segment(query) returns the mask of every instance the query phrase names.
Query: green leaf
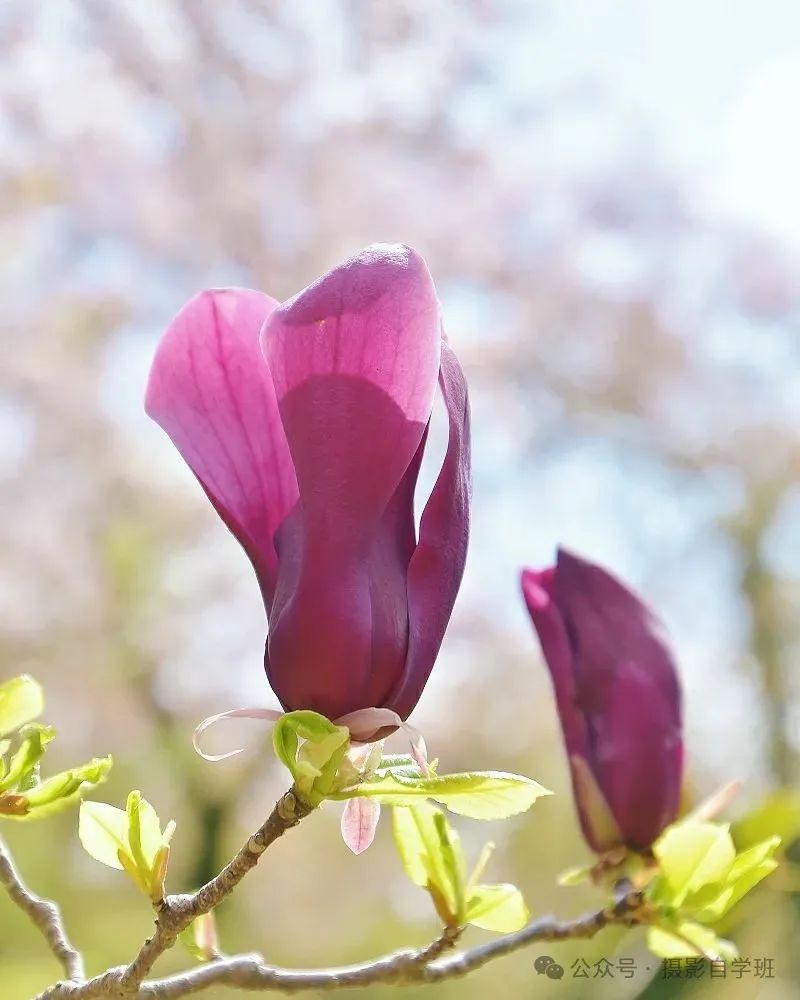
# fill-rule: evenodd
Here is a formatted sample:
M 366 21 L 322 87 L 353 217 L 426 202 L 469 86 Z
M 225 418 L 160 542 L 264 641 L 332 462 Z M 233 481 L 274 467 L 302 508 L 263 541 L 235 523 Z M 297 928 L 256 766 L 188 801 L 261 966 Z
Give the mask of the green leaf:
M 653 851 L 661 869 L 661 875 L 653 892 L 653 898 L 657 901 L 678 908 L 690 893 L 698 891 L 708 884 L 724 880 L 735 857 L 735 849 L 728 825 L 696 820 L 687 820 L 668 827 L 654 845 Z
M 473 888 L 477 884 L 483 873 L 495 849 L 495 844 L 492 842 L 487 842 L 482 848 L 477 861 L 470 875 L 468 883 L 468 890 Z
M 379 763 L 378 769 L 382 771 L 392 770 L 397 768 L 404 769 L 410 769 L 415 767 L 419 770 L 414 760 L 410 754 L 393 754 L 382 756 Z
M 661 869 L 648 889 L 649 899 L 658 905 L 667 921 L 664 925 L 672 937 L 682 937 L 675 929 L 681 921 L 693 927 L 717 923 L 756 885 L 778 866 L 773 856 L 780 843 L 779 836 L 770 837 L 737 855 L 728 825 L 691 819 L 670 826 L 654 846 L 654 853 Z M 667 946 L 656 935 L 662 949 Z
M 333 789 L 337 772 L 345 757 L 349 744 L 349 731 L 344 727 L 337 727 L 335 731 L 321 738 L 318 742 L 306 740 L 299 749 L 297 756 L 298 777 L 304 771 L 312 780 L 307 789 L 303 785 L 302 779 L 297 781 L 298 787 L 301 792 L 315 793 L 324 796 Z
M 24 726 L 20 731 L 21 744 L 12 757 L 6 774 L 0 783 L 0 792 L 12 789 L 18 789 L 27 782 L 27 788 L 32 784 L 31 778 L 35 777 L 32 773 L 43 755 L 46 746 L 56 736 L 53 728 L 34 723 Z
M 126 812 L 105 803 L 85 801 L 81 804 L 79 819 L 79 838 L 86 852 L 98 861 L 110 867 L 120 870 L 124 867 L 119 858 L 120 852 L 125 855 L 129 855 L 128 834 L 128 817 Z
M 392 814 L 393 834 L 396 846 L 404 869 L 410 880 L 415 884 L 424 888 L 428 881 L 428 864 L 426 859 L 427 847 L 424 836 L 419 828 L 417 816 L 411 808 L 394 808 Z
M 40 715 L 44 707 L 44 697 L 41 685 L 28 675 L 20 675 L 0 684 L 0 736 L 13 732 Z
M 529 808 L 538 797 L 552 793 L 536 782 L 526 777 L 500 772 L 476 772 L 428 777 L 402 774 L 393 771 L 381 774 L 370 780 L 331 796 L 338 799 L 360 796 L 375 798 L 379 803 L 397 806 L 410 805 L 414 799 L 432 799 L 446 806 L 455 813 L 478 819 L 500 819 L 519 813 Z
M 800 836 L 800 790 L 783 789 L 770 795 L 762 805 L 737 822 L 732 825 L 732 832 L 737 848 L 741 850 L 748 848 L 774 835 L 779 836 L 785 844 L 789 844 Z
M 465 882 L 466 878 L 466 864 L 459 836 L 455 830 L 449 825 L 445 816 L 441 811 L 437 810 L 434 819 L 444 869 L 448 881 L 452 889 L 453 907 L 452 911 L 456 925 L 461 925 L 464 921 L 466 910 Z
M 566 870 L 559 874 L 557 878 L 557 884 L 566 887 L 573 887 L 584 883 L 590 879 L 592 875 L 592 866 L 584 866 L 580 867 L 574 867 Z
M 518 930 L 528 922 L 529 912 L 519 889 L 509 883 L 495 885 L 477 885 L 472 888 L 466 908 L 466 922 L 487 930 L 506 933 Z
M 756 885 L 778 867 L 778 862 L 772 857 L 780 843 L 780 838 L 776 836 L 768 839 L 737 855 L 725 877 L 721 882 L 710 885 L 703 890 L 686 898 L 685 908 L 696 919 L 707 923 L 716 922 L 724 916 Z
M 737 957 L 738 953 L 734 943 L 718 937 L 713 930 L 693 921 L 684 921 L 671 924 L 667 923 L 647 928 L 647 947 L 656 956 L 662 958 L 704 957 L 712 961 L 728 961 Z
M 147 865 L 152 869 L 158 853 L 164 842 L 164 835 L 162 834 L 160 820 L 153 806 L 146 800 L 139 795 L 139 805 L 138 812 L 140 841 L 142 853 Z
M 86 791 L 104 781 L 112 767 L 113 759 L 109 756 L 104 758 L 96 758 L 85 764 L 57 774 L 47 779 L 24 795 L 28 805 L 28 811 L 24 816 L 14 817 L 24 821 L 43 819 L 72 805 L 79 800 Z
M 439 915 L 447 925 L 461 925 L 465 911 L 464 884 L 464 860 L 458 836 L 449 826 L 442 812 L 426 802 L 422 801 L 411 806 L 396 807 L 393 811 L 393 830 L 395 842 L 405 870 L 414 883 L 428 890 Z
M 336 726 L 329 720 L 316 712 L 304 710 L 285 714 L 275 725 L 273 732 L 273 743 L 276 754 L 292 774 L 298 795 L 312 805 L 317 805 L 335 788 L 337 773 L 349 747 L 350 736 L 347 728 Z M 300 748 L 300 739 L 305 741 Z
M 148 879 L 155 855 L 161 844 L 160 821 L 152 806 L 143 799 L 140 791 L 134 790 L 129 793 L 126 803 L 126 811 L 128 823 L 127 836 L 130 857 L 139 873 L 144 884 L 148 884 Z M 145 828 L 145 837 L 148 848 L 146 852 L 143 847 L 143 824 Z
M 462 926 L 469 922 L 485 929 L 505 932 L 519 929 L 527 922 L 529 915 L 521 894 L 514 885 L 480 885 L 474 883 L 485 867 L 492 850 L 492 845 L 485 845 L 468 883 L 466 879 L 466 864 L 458 835 L 448 824 L 445 814 L 438 808 L 422 800 L 410 806 L 398 806 L 393 809 L 393 829 L 395 841 L 405 870 L 413 882 L 429 892 L 440 917 L 447 926 Z
M 140 791 L 133 791 L 128 795 L 125 812 L 105 803 L 82 802 L 79 824 L 79 837 L 86 851 L 97 860 L 111 867 L 124 870 L 139 887 L 156 903 L 163 898 L 165 877 L 169 858 L 169 844 L 175 828 L 174 822 L 170 821 L 162 834 L 159 819 L 154 809 L 141 795 Z
M 273 742 L 276 754 L 290 771 L 295 764 L 299 739 L 308 740 L 317 743 L 344 728 L 335 726 L 332 722 L 320 714 L 309 710 L 301 710 L 284 714 L 276 723 L 273 730 Z
M 0 739 L 0 779 L 1 781 L 7 772 L 7 768 L 8 766 L 5 757 L 6 752 L 10 749 L 11 741 L 4 739 Z

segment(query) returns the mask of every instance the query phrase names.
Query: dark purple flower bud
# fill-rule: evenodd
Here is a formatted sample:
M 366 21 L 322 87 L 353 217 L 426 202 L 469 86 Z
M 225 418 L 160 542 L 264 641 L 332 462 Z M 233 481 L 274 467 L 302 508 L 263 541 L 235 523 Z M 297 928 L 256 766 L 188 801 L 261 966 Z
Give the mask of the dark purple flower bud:
M 603 568 L 559 549 L 555 568 L 522 571 L 523 593 L 550 672 L 570 766 L 575 799 L 583 833 L 590 846 L 600 854 L 621 843 L 639 851 L 649 848 L 666 826 L 676 819 L 679 806 L 683 756 L 680 689 L 676 668 L 661 625 L 642 600 Z
M 368 707 L 390 708 L 405 719 L 418 701 L 438 653 L 461 580 L 468 541 L 470 478 L 469 413 L 465 380 L 455 355 L 443 339 L 438 301 L 424 260 L 406 246 L 380 244 L 360 252 L 282 305 L 255 290 L 207 290 L 190 301 L 172 322 L 158 349 L 147 390 L 147 412 L 166 430 L 254 565 L 268 613 L 269 632 L 265 663 L 271 685 L 286 710 L 313 709 L 334 718 Z M 413 499 L 438 382 L 449 417 L 449 441 L 443 465 L 416 532 Z

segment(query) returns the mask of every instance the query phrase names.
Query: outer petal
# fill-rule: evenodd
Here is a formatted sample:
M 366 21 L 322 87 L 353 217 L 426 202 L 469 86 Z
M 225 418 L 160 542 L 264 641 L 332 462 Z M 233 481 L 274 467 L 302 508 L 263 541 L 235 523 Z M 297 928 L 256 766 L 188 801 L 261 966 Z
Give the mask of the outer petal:
M 469 538 L 471 482 L 470 413 L 466 381 L 456 356 L 444 341 L 441 350 L 440 384 L 449 418 L 449 438 L 444 463 L 420 520 L 420 537 L 408 568 L 408 602 L 409 630 L 408 653 L 402 678 L 386 703 L 405 719 L 414 708 L 427 681 L 441 645 L 463 575 Z
M 332 717 L 383 702 L 404 667 L 408 630 L 405 580 L 418 450 L 430 415 L 440 357 L 439 312 L 433 286 L 423 260 L 405 246 L 371 246 L 277 309 L 265 325 L 261 341 L 274 378 L 281 415 L 297 475 L 301 504 L 280 538 L 281 574 L 273 610 L 267 661 L 271 684 L 285 706 L 314 708 Z
M 589 749 L 586 721 L 577 703 L 577 695 L 572 652 L 564 619 L 554 596 L 554 567 L 538 571 L 529 569 L 523 570 L 521 579 L 523 594 L 533 623 L 538 635 L 547 667 L 550 673 L 558 712 L 568 756 L 587 758 Z
M 242 288 L 204 291 L 192 299 L 173 320 L 160 343 L 151 369 L 146 398 L 146 411 L 167 432 L 199 480 L 223 520 L 244 547 L 254 565 L 268 606 L 274 591 L 277 563 L 273 539 L 276 530 L 297 499 L 297 486 L 269 372 L 259 349 L 259 330 L 277 304 L 269 296 Z
M 590 755 L 593 771 L 629 846 L 646 848 L 677 813 L 682 767 L 681 700 L 677 671 L 660 622 L 637 596 L 603 568 L 560 550 L 554 580 L 554 596 L 567 625 L 573 655 L 577 702 L 588 722 Z
M 587 714 L 597 715 L 608 705 L 619 667 L 624 663 L 636 663 L 646 670 L 654 686 L 662 692 L 662 697 L 673 706 L 672 715 L 675 725 L 680 728 L 680 693 L 675 665 L 660 621 L 638 596 L 603 568 L 561 549 L 558 553 L 554 584 L 554 597 L 568 628 L 575 663 L 576 683 L 580 705 Z
M 609 806 L 605 801 L 592 770 L 587 722 L 578 705 L 572 651 L 565 621 L 555 599 L 554 588 L 555 567 L 537 571 L 527 569 L 522 572 L 522 590 L 532 621 L 537 632 L 552 682 L 573 785 L 573 792 L 579 819 L 584 836 L 594 850 L 602 852 L 621 839 Z
M 622 663 L 619 668 L 607 712 L 598 721 L 594 771 L 626 843 L 633 848 L 646 849 L 656 840 L 664 828 L 676 818 L 679 806 L 682 765 L 682 747 L 679 723 L 676 719 L 672 702 L 657 685 L 647 669 L 636 663 Z

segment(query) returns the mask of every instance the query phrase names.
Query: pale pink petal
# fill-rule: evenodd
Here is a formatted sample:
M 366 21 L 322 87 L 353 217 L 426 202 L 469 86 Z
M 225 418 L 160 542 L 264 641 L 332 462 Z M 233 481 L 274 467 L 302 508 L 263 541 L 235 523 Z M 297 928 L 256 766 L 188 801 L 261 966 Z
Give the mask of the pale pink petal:
M 740 793 L 744 783 L 737 778 L 726 783 L 697 805 L 689 815 L 694 819 L 708 821 L 716 819 L 727 811 Z
M 341 832 L 344 842 L 353 853 L 357 855 L 366 850 L 373 841 L 380 816 L 380 805 L 372 799 L 361 797 L 355 797 L 347 800 L 342 813 L 341 824 Z
M 353 741 L 369 743 L 381 740 L 387 735 L 387 731 L 402 729 L 409 738 L 411 755 L 425 776 L 430 774 L 426 744 L 423 736 L 416 728 L 404 720 L 392 709 L 372 707 L 355 711 L 335 720 L 337 725 L 344 726 L 349 729 Z
M 237 749 L 220 754 L 208 754 L 201 749 L 199 742 L 201 735 L 218 722 L 225 719 L 238 718 L 265 720 L 276 723 L 285 713 L 281 711 L 256 707 L 230 710 L 207 717 L 194 729 L 192 740 L 195 751 L 204 759 L 210 761 L 219 761 L 233 757 L 243 752 L 244 748 Z

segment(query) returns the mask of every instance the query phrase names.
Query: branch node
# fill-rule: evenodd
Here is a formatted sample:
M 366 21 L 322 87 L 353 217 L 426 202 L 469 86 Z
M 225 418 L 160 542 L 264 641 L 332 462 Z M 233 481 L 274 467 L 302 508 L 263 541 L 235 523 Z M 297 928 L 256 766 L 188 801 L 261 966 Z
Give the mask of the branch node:
M 286 823 L 294 823 L 300 821 L 297 812 L 297 799 L 294 793 L 290 790 L 285 793 L 277 803 L 277 812 L 279 817 Z

